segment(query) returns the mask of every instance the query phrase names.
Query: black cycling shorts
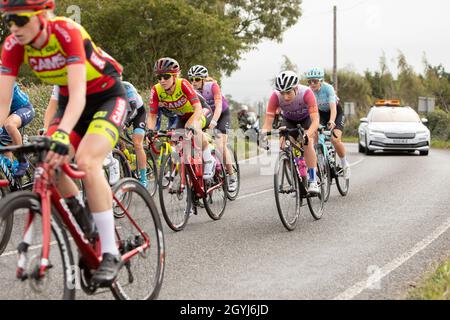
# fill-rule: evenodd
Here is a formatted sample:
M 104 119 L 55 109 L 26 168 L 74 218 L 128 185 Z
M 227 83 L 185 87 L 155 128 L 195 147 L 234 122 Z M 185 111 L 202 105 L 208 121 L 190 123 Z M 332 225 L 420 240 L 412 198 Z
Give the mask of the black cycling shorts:
M 296 121 L 290 120 L 284 117 L 283 117 L 281 125 L 281 127 L 286 127 L 289 129 L 293 129 L 297 128 L 297 125 L 300 124 L 301 126 L 305 131 L 309 129 L 311 125 L 311 119 L 309 115 L 308 117 L 300 121 Z M 290 132 L 289 135 L 295 139 L 297 139 L 299 135 L 298 131 L 296 132 Z
M 115 85 L 111 88 L 105 91 L 86 96 L 86 104 L 83 112 L 79 120 L 70 134 L 70 141 L 76 150 L 81 140 L 86 133 L 99 134 L 105 136 L 111 143 L 113 148 L 117 142 L 123 125 L 126 119 L 128 105 L 128 101 L 126 93 L 121 81 L 117 78 Z M 58 101 L 58 108 L 47 132 L 47 136 L 51 136 L 60 123 L 67 106 L 69 98 L 60 94 Z
M 336 125 L 336 129 L 337 129 L 343 132 L 344 129 L 345 119 L 344 113 L 340 104 L 337 104 L 337 112 L 335 121 Z M 331 113 L 330 111 L 326 112 L 322 111 L 319 110 L 320 119 L 320 123 L 321 125 L 326 126 L 330 119 Z

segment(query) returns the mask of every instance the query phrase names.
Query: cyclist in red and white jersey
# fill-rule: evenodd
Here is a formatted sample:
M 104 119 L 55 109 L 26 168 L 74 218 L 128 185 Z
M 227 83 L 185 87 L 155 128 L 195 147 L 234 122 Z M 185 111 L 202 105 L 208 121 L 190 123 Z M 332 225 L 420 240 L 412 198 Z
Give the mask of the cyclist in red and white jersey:
M 54 0 L 2 0 L 0 4 L 0 10 L 3 14 L 3 20 L 12 34 L 3 42 L 0 78 L 0 125 L 3 125 L 8 113 L 13 85 L 22 64 L 28 64 L 35 75 L 44 82 L 59 86 L 58 108 L 46 134 L 51 138 L 50 150 L 46 159 L 51 167 L 57 167 L 68 160 L 70 145 L 76 150 L 75 158 L 80 169 L 87 173 L 83 180 L 87 193 L 89 210 L 80 198 L 80 193 L 74 182 L 66 176 L 61 177 L 58 186 L 73 214 L 89 238 L 98 234 L 101 242 L 102 262 L 92 277 L 92 281 L 99 286 L 109 286 L 114 281 L 122 264 L 115 238 L 111 189 L 102 171 L 103 160 L 118 140 L 120 131 L 126 116 L 127 100 L 125 91 L 120 80 L 121 66 L 111 57 L 96 46 L 84 28 L 69 18 L 51 16 L 55 5 Z M 88 219 L 91 211 L 94 219 Z
M 300 85 L 298 76 L 292 71 L 283 71 L 276 77 L 275 86 L 276 90 L 271 97 L 267 108 L 265 120 L 263 127 L 263 132 L 267 132 L 272 129 L 272 125 L 278 109 L 281 109 L 281 113 L 283 120 L 280 128 L 285 127 L 293 129 L 297 127 L 297 124 L 301 124 L 302 128 L 304 129 L 309 141 L 308 145 L 304 146 L 305 154 L 305 159 L 308 167 L 309 181 L 308 192 L 316 194 L 320 193 L 316 175 L 317 159 L 314 147 L 314 138 L 319 126 L 319 117 L 316 99 L 311 89 L 306 86 Z M 299 135 L 291 132 L 291 136 L 296 139 Z

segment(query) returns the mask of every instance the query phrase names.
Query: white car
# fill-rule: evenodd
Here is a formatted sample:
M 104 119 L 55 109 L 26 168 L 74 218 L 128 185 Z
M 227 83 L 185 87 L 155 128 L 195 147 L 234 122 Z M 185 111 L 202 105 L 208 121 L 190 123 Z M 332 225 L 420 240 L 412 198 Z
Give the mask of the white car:
M 419 151 L 421 155 L 428 155 L 430 146 L 430 131 L 424 124 L 428 123 L 427 119 L 420 119 L 419 115 L 410 107 L 378 105 L 371 108 L 366 118 L 360 119 L 360 124 L 358 129 L 359 137 L 359 152 L 365 152 L 368 156 L 378 150 L 389 151 L 405 151 L 412 152 Z

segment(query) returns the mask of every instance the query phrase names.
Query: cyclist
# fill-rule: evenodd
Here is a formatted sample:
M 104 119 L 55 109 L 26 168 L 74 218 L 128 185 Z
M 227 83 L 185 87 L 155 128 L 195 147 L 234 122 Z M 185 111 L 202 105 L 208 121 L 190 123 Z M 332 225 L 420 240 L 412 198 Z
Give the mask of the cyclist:
M 275 84 L 276 91 L 272 94 L 267 108 L 265 120 L 263 128 L 263 132 L 267 132 L 271 130 L 277 109 L 281 108 L 282 123 L 280 128 L 296 128 L 299 123 L 304 129 L 310 143 L 304 146 L 305 159 L 308 167 L 309 179 L 308 184 L 308 193 L 317 194 L 320 192 L 318 187 L 316 174 L 317 158 L 314 149 L 313 140 L 319 126 L 319 117 L 317 105 L 315 97 L 312 91 L 306 86 L 299 84 L 299 79 L 296 73 L 292 71 L 283 71 L 276 77 Z M 289 134 L 296 140 L 298 137 L 298 132 Z
M 176 128 L 177 116 L 172 112 L 167 109 L 163 108 L 162 108 L 158 110 L 157 119 L 155 130 L 159 131 L 161 128 L 162 117 L 163 115 L 167 118 L 167 122 L 166 129 L 168 131 Z
M 233 193 L 237 187 L 237 178 L 234 172 L 230 155 L 227 147 L 228 131 L 230 128 L 230 111 L 228 107 L 228 103 L 224 96 L 222 95 L 220 87 L 214 79 L 210 77 L 207 68 L 201 65 L 193 65 L 188 72 L 188 77 L 194 88 L 199 94 L 205 98 L 206 102 L 211 108 L 213 111 L 213 116 L 208 128 L 211 129 L 216 129 L 216 144 L 219 150 L 224 157 L 225 162 L 228 175 L 228 190 Z
M 347 179 L 350 177 L 350 167 L 346 155 L 346 150 L 344 145 L 341 140 L 342 135 L 344 128 L 345 118 L 344 113 L 339 103 L 333 87 L 324 81 L 324 70 L 320 68 L 313 68 L 306 72 L 305 76 L 311 89 L 312 89 L 316 97 L 319 109 L 320 121 L 323 126 L 327 126 L 330 130 L 334 130 L 334 135 L 332 135 L 331 140 L 339 157 L 340 157 L 344 172 L 344 178 Z
M 96 234 L 95 225 L 101 242 L 102 261 L 92 276 L 92 281 L 99 286 L 109 286 L 114 280 L 122 265 L 115 238 L 114 219 L 112 208 L 112 191 L 102 171 L 103 160 L 117 142 L 126 114 L 127 101 L 125 90 L 120 80 L 122 68 L 115 60 L 96 46 L 84 28 L 72 20 L 64 17 L 52 17 L 52 11 L 55 6 L 54 0 L 5 0 L 0 2 L 0 10 L 3 14 L 3 20 L 11 33 L 3 43 L 0 82 L 0 125 L 4 124 L 8 114 L 13 88 L 20 66 L 24 63 L 28 64 L 36 76 L 47 83 L 60 86 L 60 93 L 58 99 L 58 109 L 47 131 L 51 141 L 46 160 L 53 169 L 68 160 L 69 146 L 73 145 L 76 151 L 75 158 L 80 169 L 87 173 L 83 180 L 94 222 L 88 219 L 90 213 L 80 198 L 80 193 L 74 182 L 63 174 L 59 180 L 58 186 L 62 194 L 69 195 L 66 202 L 76 217 L 82 221 L 87 234 L 92 236 Z
M 19 129 L 29 124 L 35 118 L 35 111 L 31 103 L 30 103 L 28 95 L 24 93 L 16 83 L 13 83 L 12 98 L 10 105 L 10 110 L 6 119 L 3 123 L 3 127 L 0 128 L 0 136 L 1 144 L 5 144 L 22 145 L 22 136 Z M 14 176 L 18 178 L 24 176 L 29 166 L 28 162 L 23 154 L 17 156 L 18 164 L 14 172 Z M 8 154 L 6 159 L 11 162 L 12 154 Z M 1 59 L 0 64 L 1 66 Z
M 202 104 L 192 85 L 185 79 L 179 77 L 181 71 L 178 62 L 174 59 L 169 57 L 165 57 L 160 59 L 155 63 L 154 70 L 158 79 L 158 83 L 152 87 L 150 98 L 150 115 L 148 125 L 151 135 L 155 128 L 157 115 L 159 108 L 166 108 L 175 113 L 178 117 L 176 129 L 183 129 L 193 128 L 198 138 L 201 138 L 202 152 L 204 164 L 203 175 L 203 179 L 211 179 L 214 175 L 215 161 L 212 156 L 208 141 L 201 130 L 208 127 L 212 118 L 212 111 L 210 107 L 205 104 Z M 199 139 L 197 145 L 201 144 Z
M 148 184 L 147 177 L 147 157 L 143 146 L 144 138 L 146 133 L 147 115 L 142 98 L 139 94 L 136 89 L 130 82 L 122 81 L 123 84 L 126 90 L 128 100 L 130 107 L 125 124 L 125 128 L 133 125 L 133 132 L 132 139 L 135 150 L 137 163 L 137 167 L 139 174 L 139 178 L 142 185 L 147 188 Z

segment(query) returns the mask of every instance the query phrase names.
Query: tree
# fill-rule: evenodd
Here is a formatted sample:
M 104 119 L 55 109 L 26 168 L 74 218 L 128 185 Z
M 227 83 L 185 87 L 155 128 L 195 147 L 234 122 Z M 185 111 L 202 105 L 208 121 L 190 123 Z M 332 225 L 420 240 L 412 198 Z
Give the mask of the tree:
M 407 104 L 417 109 L 418 101 L 419 96 L 424 96 L 426 91 L 421 79 L 414 71 L 411 65 L 407 63 L 405 55 L 400 51 L 397 59 L 398 63 L 398 78 L 396 82 L 396 87 L 398 96 L 404 104 Z
M 213 77 L 219 80 L 223 74 L 228 74 L 237 69 L 241 54 L 252 49 L 261 39 L 271 39 L 280 40 L 283 32 L 300 18 L 300 0 L 289 2 L 274 0 L 245 1 L 241 0 L 228 1 L 208 0 L 191 1 L 175 0 L 59 0 L 58 5 L 58 12 L 66 15 L 66 8 L 70 5 L 79 5 L 82 11 L 82 24 L 91 35 L 96 43 L 125 66 L 124 76 L 131 81 L 148 86 L 153 80 L 153 64 L 159 57 L 168 56 L 177 59 L 185 72 L 191 65 L 198 64 L 206 65 Z

